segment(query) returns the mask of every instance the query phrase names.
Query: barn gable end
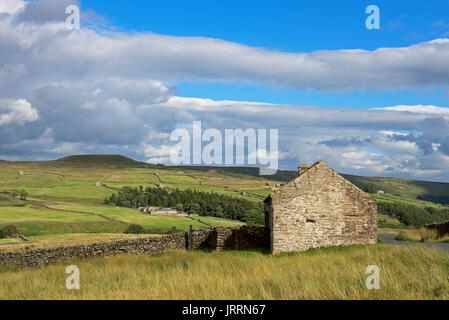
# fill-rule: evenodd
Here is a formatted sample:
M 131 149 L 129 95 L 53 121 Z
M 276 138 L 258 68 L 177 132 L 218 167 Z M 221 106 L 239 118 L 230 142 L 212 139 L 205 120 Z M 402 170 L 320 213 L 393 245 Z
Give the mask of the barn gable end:
M 300 165 L 300 175 L 289 183 L 277 190 L 265 200 L 265 222 L 270 231 L 271 249 L 274 254 L 295 251 L 304 251 L 311 248 L 346 245 L 367 244 L 373 244 L 377 242 L 377 204 L 370 195 L 359 189 L 326 165 L 323 161 L 319 161 L 309 168 Z

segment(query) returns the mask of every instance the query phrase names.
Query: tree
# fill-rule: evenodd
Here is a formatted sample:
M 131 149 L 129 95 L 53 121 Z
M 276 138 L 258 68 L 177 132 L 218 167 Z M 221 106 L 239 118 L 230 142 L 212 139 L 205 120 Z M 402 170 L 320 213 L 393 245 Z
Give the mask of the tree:
M 145 230 L 141 225 L 133 224 L 126 229 L 124 233 L 127 234 L 144 234 L 145 232 Z
M 178 211 L 183 211 L 184 209 L 184 207 L 182 203 L 178 203 L 177 205 L 176 203 L 175 209 Z
M 19 194 L 20 196 L 20 200 L 26 200 L 28 195 L 28 193 L 23 189 L 21 189 Z
M 368 193 L 373 194 L 377 193 L 377 187 L 372 183 L 368 183 L 363 186 L 363 191 L 367 192 Z
M 201 211 L 201 206 L 197 203 L 193 203 L 190 208 L 189 214 L 197 214 L 199 215 Z

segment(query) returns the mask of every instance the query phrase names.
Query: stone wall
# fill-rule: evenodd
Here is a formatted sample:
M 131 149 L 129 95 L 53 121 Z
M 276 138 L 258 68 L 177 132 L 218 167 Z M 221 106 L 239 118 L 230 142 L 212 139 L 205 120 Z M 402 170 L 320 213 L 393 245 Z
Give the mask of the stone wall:
M 377 240 L 377 203 L 370 196 L 336 173 L 322 162 L 318 162 L 294 180 L 275 192 L 265 201 L 266 207 L 266 224 L 270 231 L 271 249 L 274 254 L 293 251 L 304 251 L 312 248 L 334 246 L 366 244 L 375 244 Z
M 439 238 L 442 238 L 448 235 L 449 235 L 449 221 L 446 221 L 446 222 L 431 224 L 425 226 L 426 228 L 436 230 Z
M 122 240 L 104 243 L 29 250 L 18 251 L 14 252 L 0 252 L 0 266 L 16 265 L 20 268 L 33 268 L 58 262 L 66 262 L 75 259 L 88 259 L 98 257 L 104 257 L 125 254 L 154 254 L 169 250 L 185 250 L 189 247 L 190 237 L 188 232 L 183 232 L 177 234 L 155 237 Z M 245 227 L 227 228 L 221 227 L 200 229 L 192 231 L 192 249 L 227 250 L 248 248 L 266 246 L 268 242 L 268 238 L 264 227 Z

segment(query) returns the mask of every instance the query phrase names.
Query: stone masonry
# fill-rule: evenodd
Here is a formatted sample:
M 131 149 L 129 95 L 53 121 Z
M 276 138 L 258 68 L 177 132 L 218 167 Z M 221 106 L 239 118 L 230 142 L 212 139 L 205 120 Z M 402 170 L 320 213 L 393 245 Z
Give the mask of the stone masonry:
M 61 262 L 67 262 L 76 259 L 89 259 L 99 257 L 105 257 L 123 254 L 135 254 L 148 255 L 171 250 L 186 250 L 189 246 L 190 237 L 187 231 L 175 234 L 123 240 L 85 245 L 79 245 L 26 250 L 7 252 L 0 252 L 0 267 L 13 265 L 22 268 L 35 268 L 44 265 Z M 225 250 L 244 249 L 258 247 L 268 247 L 269 239 L 265 227 L 251 227 L 244 226 L 231 228 L 219 227 L 215 227 L 193 230 L 191 249 L 219 250 Z
M 299 171 L 299 176 L 289 183 L 278 189 L 265 200 L 265 226 L 269 229 L 271 250 L 274 255 L 284 252 L 303 251 L 313 248 L 323 247 L 368 244 L 375 244 L 377 240 L 377 204 L 370 195 L 359 189 L 326 165 L 322 160 L 309 167 L 300 164 Z

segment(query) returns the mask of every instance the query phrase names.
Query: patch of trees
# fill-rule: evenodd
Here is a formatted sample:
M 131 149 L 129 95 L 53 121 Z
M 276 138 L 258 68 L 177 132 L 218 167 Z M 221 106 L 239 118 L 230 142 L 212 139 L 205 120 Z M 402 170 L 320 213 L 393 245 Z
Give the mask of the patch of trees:
M 377 187 L 372 183 L 368 183 L 364 185 L 362 189 L 364 192 L 372 194 L 376 194 L 377 192 Z
M 11 197 L 14 198 L 20 198 L 20 200 L 27 200 L 28 194 L 28 192 L 23 189 L 19 190 L 12 190 L 11 193 Z
M 434 195 L 426 194 L 424 195 L 419 195 L 417 198 L 421 200 L 428 201 L 436 203 L 445 204 L 449 204 L 449 196 L 439 195 Z
M 378 212 L 389 216 L 397 219 L 404 224 L 411 227 L 419 228 L 427 224 L 437 222 L 449 221 L 449 209 L 439 209 L 432 207 L 421 207 L 402 204 L 394 203 L 378 203 Z
M 19 233 L 17 229 L 14 225 L 9 225 L 2 228 L 0 228 L 0 239 L 12 237 L 18 235 Z
M 264 208 L 263 203 L 254 202 L 247 200 L 219 194 L 212 192 L 202 192 L 194 190 L 171 190 L 156 188 L 140 188 L 122 187 L 118 192 L 105 200 L 105 204 L 114 204 L 118 206 L 132 208 L 151 206 L 176 208 L 179 211 L 184 211 L 189 214 L 197 214 L 201 216 L 210 216 L 242 221 L 262 225 L 264 224 Z

